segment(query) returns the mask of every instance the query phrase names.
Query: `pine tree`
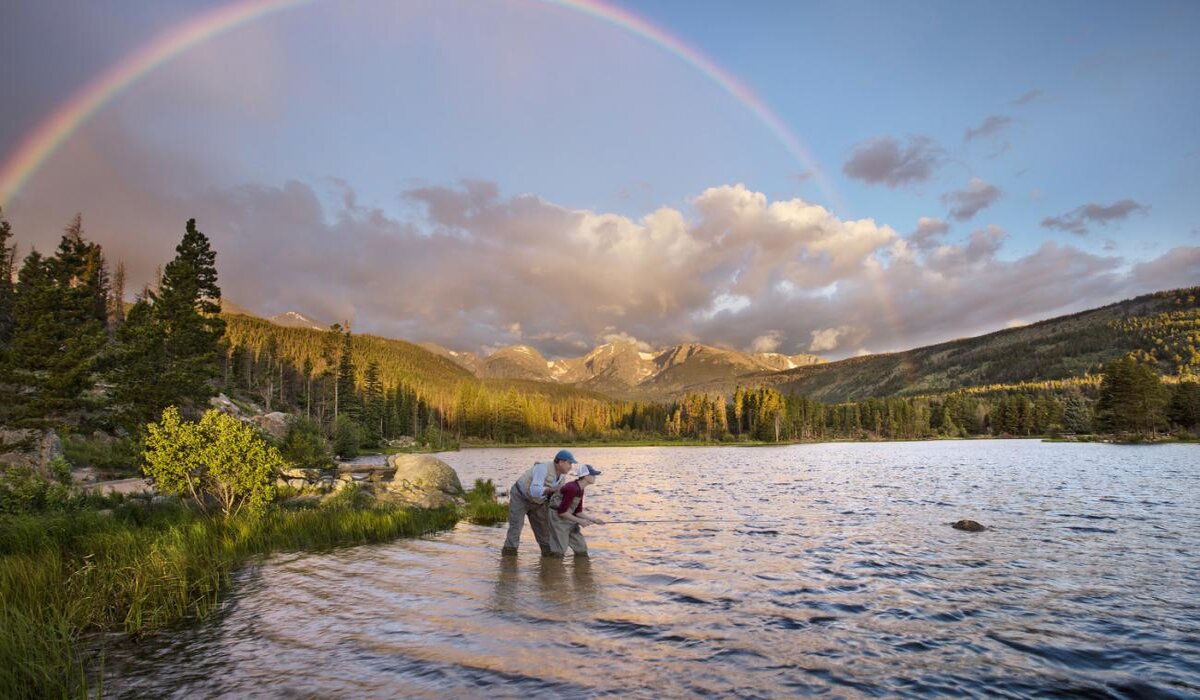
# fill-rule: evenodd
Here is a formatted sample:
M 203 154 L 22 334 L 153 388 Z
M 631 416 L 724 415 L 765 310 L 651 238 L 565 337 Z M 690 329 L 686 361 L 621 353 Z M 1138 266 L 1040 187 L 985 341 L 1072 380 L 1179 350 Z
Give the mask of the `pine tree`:
M 11 384 L 6 415 L 25 425 L 57 424 L 79 421 L 87 402 L 83 394 L 94 385 L 94 373 L 107 338 L 106 331 L 107 275 L 100 245 L 84 240 L 80 216 L 76 216 L 62 238 L 54 256 L 45 259 L 35 251 L 28 256 L 22 266 L 12 312 L 13 322 L 7 375 Z
M 13 327 L 13 313 L 16 290 L 14 284 L 15 245 L 10 245 L 12 234 L 10 224 L 2 218 L 2 212 L 0 212 L 0 364 L 4 359 L 4 351 L 11 339 Z
M 172 388 L 176 405 L 198 405 L 214 394 L 213 382 L 220 378 L 219 344 L 224 331 L 224 321 L 219 317 L 221 292 L 217 285 L 216 256 L 206 236 L 196 228 L 195 219 L 187 221 L 184 237 L 176 248 L 176 256 L 164 269 L 159 288 L 153 300 L 156 320 L 163 334 L 167 366 L 162 381 Z
M 1164 424 L 1167 396 L 1157 372 L 1151 364 L 1138 362 L 1133 356 L 1126 356 L 1109 363 L 1105 368 L 1104 375 L 1096 408 L 1096 423 L 1099 430 L 1112 433 L 1132 432 L 1145 433 L 1156 430 Z
M 133 305 L 118 330 L 111 357 L 109 379 L 113 386 L 112 392 L 114 407 L 119 422 L 134 431 L 157 418 L 165 407 L 172 405 L 177 395 L 171 386 L 162 380 L 168 365 L 165 337 L 157 320 L 154 309 L 147 294 L 143 293 Z
M 335 387 L 335 416 L 345 415 L 356 420 L 360 417 L 361 409 L 356 394 L 355 365 L 353 359 L 351 330 L 348 323 L 342 338 L 341 351 L 337 367 Z
M 1200 384 L 1195 381 L 1181 381 L 1174 387 L 1168 409 L 1168 416 L 1173 424 L 1187 430 L 1193 430 L 1200 426 Z
M 366 370 L 364 382 L 363 409 L 363 422 L 367 439 L 373 442 L 377 443 L 384 438 L 385 394 L 380 372 L 380 364 L 376 361 L 371 361 Z

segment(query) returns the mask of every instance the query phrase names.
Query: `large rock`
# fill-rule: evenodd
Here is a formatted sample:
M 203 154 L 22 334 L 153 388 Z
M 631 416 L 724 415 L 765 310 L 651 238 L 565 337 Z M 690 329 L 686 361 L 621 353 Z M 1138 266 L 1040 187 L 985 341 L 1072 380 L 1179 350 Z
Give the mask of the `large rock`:
M 9 430 L 0 428 L 0 464 L 33 467 L 44 475 L 50 476 L 49 464 L 56 458 L 63 457 L 63 448 L 62 441 L 54 430 L 50 429 L 43 431 L 32 429 Z
M 285 413 L 279 412 L 274 412 L 251 418 L 250 421 L 257 426 L 264 432 L 274 438 L 282 440 L 285 436 L 287 432 L 289 416 Z
M 952 524 L 953 529 L 970 532 L 980 532 L 986 530 L 985 526 L 973 520 L 967 519 L 962 519 Z
M 236 418 L 242 418 L 243 414 L 242 410 L 235 403 L 222 393 L 209 399 L 209 403 L 210 407 Z
M 464 492 L 457 473 L 446 463 L 430 455 L 399 454 L 389 457 L 388 466 L 396 470 L 393 479 L 379 484 L 389 496 L 414 506 L 425 508 L 433 508 L 461 504 Z

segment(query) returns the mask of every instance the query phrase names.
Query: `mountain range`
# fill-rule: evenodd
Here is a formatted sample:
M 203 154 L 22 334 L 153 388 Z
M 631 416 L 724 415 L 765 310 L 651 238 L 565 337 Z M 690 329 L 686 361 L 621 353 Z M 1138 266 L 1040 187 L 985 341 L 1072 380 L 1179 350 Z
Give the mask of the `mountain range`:
M 746 353 L 694 343 L 673 346 L 654 352 L 646 351 L 633 341 L 614 341 L 596 347 L 581 357 L 548 360 L 536 349 L 526 345 L 503 347 L 486 356 L 449 350 L 431 343 L 421 344 L 427 349 L 451 360 L 483 379 L 515 379 L 568 384 L 622 398 L 648 398 L 683 391 L 698 383 L 764 372 L 774 372 L 823 363 L 823 359 L 814 355 L 786 355 L 775 353 Z
M 372 336 L 356 336 L 356 345 L 387 366 L 395 354 L 405 377 L 449 390 L 458 382 L 472 377 L 487 384 L 517 387 L 521 393 L 540 387 L 556 393 L 576 391 L 622 399 L 668 400 L 689 392 L 730 394 L 738 386 L 772 385 L 831 403 L 880 396 L 943 392 L 968 387 L 1075 378 L 1098 373 L 1104 363 L 1132 351 L 1158 363 L 1163 374 L 1195 374 L 1200 372 L 1200 287 L 1156 293 L 1020 327 L 914 349 L 827 362 L 817 356 L 738 352 L 696 343 L 682 344 L 651 352 L 632 342 L 617 341 L 599 345 L 581 357 L 548 360 L 532 346 L 507 346 L 485 356 L 452 350 L 430 343 L 417 344 Z M 300 313 L 287 313 L 257 323 L 253 333 L 259 343 L 268 334 L 323 332 L 326 326 Z M 225 313 L 249 315 L 243 308 L 225 302 Z

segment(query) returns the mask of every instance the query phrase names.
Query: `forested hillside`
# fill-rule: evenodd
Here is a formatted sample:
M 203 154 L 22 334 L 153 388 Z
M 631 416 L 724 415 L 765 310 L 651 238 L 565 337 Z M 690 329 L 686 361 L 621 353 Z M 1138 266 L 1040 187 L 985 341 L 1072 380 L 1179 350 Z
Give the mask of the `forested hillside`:
M 1162 375 L 1186 375 L 1200 372 L 1200 288 L 1194 287 L 1147 295 L 1098 308 L 1021 327 L 902 352 L 867 356 L 789 370 L 771 375 L 759 375 L 754 381 L 775 385 L 781 392 L 800 394 L 828 402 L 836 402 L 874 397 L 928 394 L 972 387 L 1084 377 L 1098 374 L 1106 363 L 1130 353 L 1155 364 Z

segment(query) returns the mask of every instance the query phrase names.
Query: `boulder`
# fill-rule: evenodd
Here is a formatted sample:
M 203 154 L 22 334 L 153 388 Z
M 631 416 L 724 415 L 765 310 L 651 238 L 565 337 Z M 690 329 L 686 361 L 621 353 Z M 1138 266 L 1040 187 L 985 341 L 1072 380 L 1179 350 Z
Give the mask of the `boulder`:
M 285 413 L 279 412 L 273 412 L 251 418 L 250 421 L 266 434 L 276 439 L 282 440 L 287 433 L 289 416 Z
M 243 411 L 231 400 L 227 396 L 222 393 L 209 399 L 209 405 L 213 408 L 226 414 L 236 418 L 243 418 Z
M 986 527 L 975 521 L 968 519 L 963 519 L 952 524 L 953 529 L 970 532 L 978 532 L 986 530 Z
M 390 496 L 409 505 L 425 508 L 434 508 L 461 504 L 464 492 L 457 473 L 446 463 L 430 455 L 399 454 L 389 457 L 387 465 L 395 470 L 394 478 L 379 485 Z
M 50 476 L 49 464 L 56 458 L 63 457 L 63 444 L 57 433 L 53 430 L 20 429 L 16 430 L 0 429 L 0 464 L 33 467 L 46 476 Z
M 297 467 L 290 467 L 282 470 L 281 474 L 284 478 L 295 479 L 315 480 L 321 477 L 321 471 L 316 469 Z

